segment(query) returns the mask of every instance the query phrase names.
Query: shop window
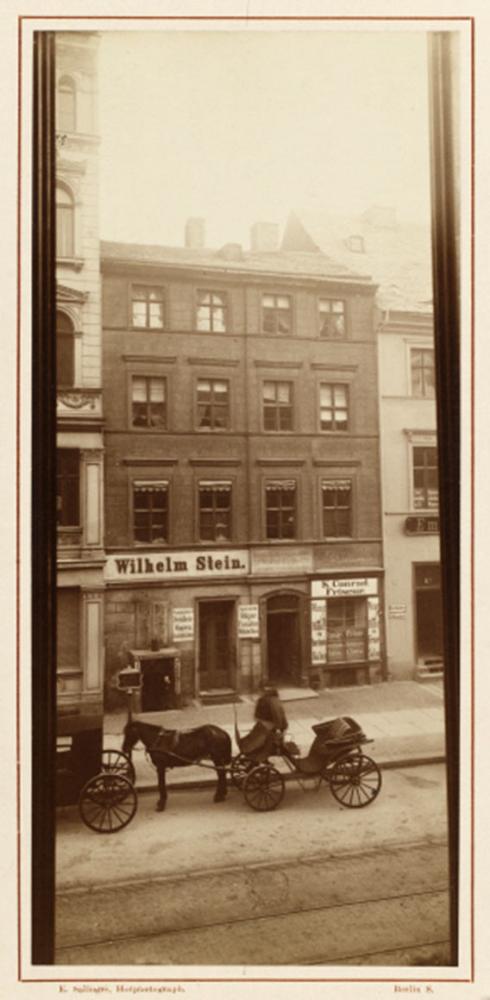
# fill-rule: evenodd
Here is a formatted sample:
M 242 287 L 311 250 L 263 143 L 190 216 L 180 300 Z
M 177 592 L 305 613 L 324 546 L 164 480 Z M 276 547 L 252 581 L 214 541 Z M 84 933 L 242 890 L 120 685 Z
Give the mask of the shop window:
M 60 80 L 58 85 L 57 100 L 57 127 L 60 132 L 74 132 L 76 127 L 76 91 L 74 81 L 69 77 L 63 76 Z
M 412 395 L 419 398 L 435 398 L 435 384 L 434 351 L 431 349 L 419 349 L 413 348 L 410 353 L 411 371 L 411 385 Z
M 324 537 L 351 537 L 352 533 L 352 484 L 350 480 L 338 479 L 334 480 L 323 480 L 322 485 L 322 498 L 323 532 Z
M 293 407 L 292 402 L 293 388 L 291 382 L 279 381 L 268 381 L 263 383 L 263 425 L 265 431 L 290 431 L 293 427 Z
M 271 539 L 294 539 L 296 535 L 296 520 L 297 516 L 296 505 L 296 482 L 289 480 L 268 482 L 266 486 L 266 538 Z
M 320 387 L 320 423 L 322 431 L 346 431 L 348 428 L 348 389 L 346 385 L 340 384 L 329 384 L 323 383 Z
M 345 302 L 341 300 L 336 300 L 324 298 L 320 298 L 318 306 L 319 312 L 319 328 L 320 336 L 331 339 L 342 339 L 345 335 L 346 330 L 345 321 Z
M 57 524 L 61 527 L 78 527 L 80 522 L 80 490 L 79 451 L 74 449 L 57 449 L 57 499 L 56 503 L 57 511 Z
M 74 209 L 74 201 L 70 192 L 64 187 L 57 185 L 56 190 L 56 254 L 58 258 L 72 258 L 75 256 Z
M 131 421 L 133 427 L 142 428 L 153 428 L 166 429 L 166 379 L 144 376 L 135 376 L 132 380 L 132 402 Z
M 350 598 L 333 598 L 327 600 L 327 659 L 328 663 L 361 661 L 367 658 L 367 634 L 366 601 L 362 599 Z
M 163 543 L 168 540 L 168 482 L 134 482 L 133 487 L 133 536 L 136 543 L 148 544 Z
M 413 469 L 413 504 L 415 509 L 438 509 L 439 504 L 437 447 L 414 446 L 412 451 Z
M 133 285 L 131 291 L 132 325 L 135 328 L 148 329 L 162 329 L 164 325 L 164 297 L 163 290 L 160 286 Z
M 199 429 L 212 430 L 227 429 L 229 425 L 229 384 L 227 380 L 213 379 L 198 379 L 197 386 L 197 417 Z
M 205 332 L 226 332 L 226 297 L 224 293 L 219 293 L 212 291 L 198 291 L 197 314 L 197 330 Z
M 263 294 L 262 299 L 262 332 L 269 334 L 289 334 L 292 329 L 292 318 L 291 299 L 289 295 L 267 294 Z
M 56 317 L 56 354 L 57 376 L 57 385 L 61 387 L 73 387 L 75 383 L 75 341 L 73 324 L 70 318 L 63 312 L 57 310 Z
M 201 541 L 229 541 L 231 537 L 231 482 L 203 482 L 199 483 L 199 537 Z

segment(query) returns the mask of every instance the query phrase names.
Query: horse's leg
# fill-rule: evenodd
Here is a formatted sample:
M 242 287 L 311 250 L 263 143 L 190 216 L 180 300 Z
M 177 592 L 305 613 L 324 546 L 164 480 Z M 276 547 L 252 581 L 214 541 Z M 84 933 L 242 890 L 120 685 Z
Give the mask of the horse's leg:
M 227 795 L 227 787 L 226 770 L 225 766 L 214 761 L 218 778 L 216 790 L 214 797 L 214 802 L 223 802 Z
M 164 766 L 158 766 L 158 776 L 159 798 L 156 808 L 156 811 L 160 812 L 165 810 L 167 798 L 166 783 L 166 770 Z

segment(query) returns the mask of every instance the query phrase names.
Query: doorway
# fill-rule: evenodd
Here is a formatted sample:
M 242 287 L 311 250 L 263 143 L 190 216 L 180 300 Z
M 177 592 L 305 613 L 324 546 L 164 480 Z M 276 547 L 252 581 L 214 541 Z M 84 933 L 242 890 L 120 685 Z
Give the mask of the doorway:
M 442 604 L 440 584 L 440 568 L 438 564 L 415 566 L 416 628 L 416 651 L 417 661 L 429 669 L 441 670 L 443 662 L 443 627 Z
M 300 599 L 297 595 L 287 594 L 282 594 L 270 598 L 267 602 L 267 664 L 268 680 L 276 684 L 291 685 L 300 684 L 301 670 Z
M 199 651 L 200 691 L 207 690 L 229 688 L 231 684 L 233 660 L 232 629 L 234 606 L 234 601 L 201 601 L 199 605 Z

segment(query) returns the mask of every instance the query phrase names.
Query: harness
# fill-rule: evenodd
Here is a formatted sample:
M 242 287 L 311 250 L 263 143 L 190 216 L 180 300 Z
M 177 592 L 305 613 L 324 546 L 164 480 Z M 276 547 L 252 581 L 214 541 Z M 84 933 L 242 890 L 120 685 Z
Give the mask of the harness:
M 152 758 L 152 754 L 165 754 L 173 758 L 183 764 L 199 766 L 206 769 L 221 771 L 226 769 L 226 765 L 218 765 L 202 763 L 202 760 L 190 759 L 184 757 L 176 752 L 175 749 L 178 743 L 180 732 L 177 730 L 173 731 L 173 735 L 170 748 L 157 747 L 158 742 L 160 738 L 170 731 L 160 728 L 156 736 L 155 742 L 151 747 L 145 748 L 145 755 L 150 761 L 153 766 L 157 766 Z

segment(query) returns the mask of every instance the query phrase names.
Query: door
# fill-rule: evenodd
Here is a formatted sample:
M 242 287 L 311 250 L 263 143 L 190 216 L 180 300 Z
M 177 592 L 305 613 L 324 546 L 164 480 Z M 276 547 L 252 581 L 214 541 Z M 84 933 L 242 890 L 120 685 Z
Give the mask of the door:
M 200 691 L 231 687 L 233 659 L 233 648 L 231 643 L 234 602 L 230 601 L 208 601 L 199 603 L 199 649 Z
M 301 668 L 301 654 L 299 600 L 295 595 L 285 594 L 270 598 L 267 604 L 267 646 L 268 680 L 277 684 L 296 684 L 300 682 Z
M 416 628 L 417 662 L 423 664 L 429 669 L 441 669 L 443 658 L 443 627 L 442 604 L 440 581 L 440 564 L 423 564 L 415 567 Z

